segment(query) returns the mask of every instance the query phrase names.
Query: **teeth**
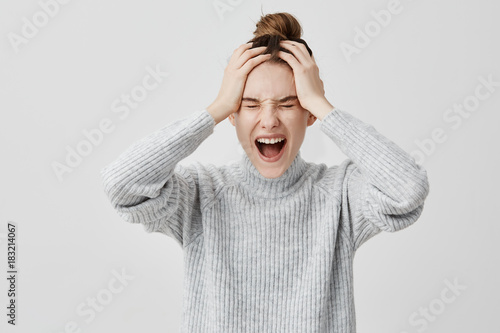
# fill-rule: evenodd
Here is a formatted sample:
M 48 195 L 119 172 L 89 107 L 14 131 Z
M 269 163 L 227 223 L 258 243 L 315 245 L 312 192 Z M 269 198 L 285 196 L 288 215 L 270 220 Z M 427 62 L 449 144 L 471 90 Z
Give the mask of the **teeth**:
M 286 138 L 267 139 L 261 138 L 256 140 L 259 141 L 257 142 L 268 144 L 275 144 L 275 143 L 283 141 Z

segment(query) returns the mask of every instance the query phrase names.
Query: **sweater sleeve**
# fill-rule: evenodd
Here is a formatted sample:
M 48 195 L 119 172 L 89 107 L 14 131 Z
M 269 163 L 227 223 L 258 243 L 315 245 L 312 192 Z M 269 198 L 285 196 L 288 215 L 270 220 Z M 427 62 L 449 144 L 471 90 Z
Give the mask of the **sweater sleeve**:
M 331 138 L 348 157 L 345 167 L 345 175 L 342 186 L 342 202 L 343 216 L 347 216 L 345 228 L 351 241 L 354 251 L 367 240 L 381 231 L 395 232 L 407 227 L 416 221 L 422 213 L 425 199 L 429 191 L 428 179 L 426 170 L 415 162 L 411 156 L 393 142 L 376 131 L 374 127 L 365 123 L 346 112 L 336 107 L 323 118 L 320 129 Z
M 104 190 L 112 205 L 117 211 L 120 217 L 129 222 L 142 224 L 147 232 L 160 232 L 172 237 L 182 246 L 189 244 L 189 239 L 196 231 L 196 221 L 200 221 L 201 217 L 198 179 L 196 167 L 192 165 L 185 167 L 177 164 L 184 158 L 192 153 L 213 131 L 215 124 L 214 118 L 204 109 L 169 124 L 134 143 L 113 162 L 102 169 L 101 174 Z

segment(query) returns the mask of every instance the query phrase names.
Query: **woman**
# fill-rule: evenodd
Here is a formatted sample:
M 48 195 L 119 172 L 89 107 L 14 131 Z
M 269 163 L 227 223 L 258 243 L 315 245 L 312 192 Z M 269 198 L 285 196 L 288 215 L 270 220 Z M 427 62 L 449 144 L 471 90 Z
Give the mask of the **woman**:
M 137 142 L 102 171 L 105 190 L 114 207 L 125 221 L 143 224 L 147 232 L 160 232 L 172 237 L 182 246 L 185 256 L 185 294 L 182 332 L 356 332 L 353 292 L 353 257 L 360 245 L 380 231 L 394 232 L 413 224 L 421 214 L 429 188 L 426 172 L 404 151 L 373 128 L 334 106 L 325 98 L 323 86 L 312 52 L 301 37 L 301 25 L 289 13 L 274 13 L 262 17 L 251 41 L 235 49 L 226 69 L 218 96 L 210 106 L 166 126 Z M 245 153 L 239 162 L 219 167 L 197 163 L 183 167 L 177 163 L 190 154 L 212 133 L 215 125 L 226 118 L 233 124 Z M 349 158 L 338 166 L 308 163 L 302 159 L 299 150 L 306 131 L 319 118 L 321 129 Z

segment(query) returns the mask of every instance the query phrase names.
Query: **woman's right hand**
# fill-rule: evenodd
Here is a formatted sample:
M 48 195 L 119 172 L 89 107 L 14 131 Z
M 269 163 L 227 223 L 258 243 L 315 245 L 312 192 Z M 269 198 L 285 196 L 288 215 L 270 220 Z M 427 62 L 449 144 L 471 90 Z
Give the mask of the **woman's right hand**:
M 252 69 L 263 62 L 269 59 L 270 54 L 260 54 L 265 50 L 265 46 L 258 47 L 250 49 L 253 43 L 249 42 L 238 47 L 234 51 L 224 72 L 221 88 L 215 101 L 205 109 L 212 115 L 215 120 L 216 124 L 223 120 L 239 109 L 247 77 Z

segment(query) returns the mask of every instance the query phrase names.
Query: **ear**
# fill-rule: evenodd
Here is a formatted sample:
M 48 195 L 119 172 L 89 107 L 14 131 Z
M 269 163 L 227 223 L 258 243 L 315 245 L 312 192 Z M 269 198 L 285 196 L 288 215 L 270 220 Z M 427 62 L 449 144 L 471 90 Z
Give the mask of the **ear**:
M 235 126 L 235 124 L 234 113 L 232 113 L 227 117 L 233 126 Z
M 310 126 L 316 121 L 317 117 L 316 117 L 311 113 L 309 111 L 309 116 L 307 120 L 307 126 Z

